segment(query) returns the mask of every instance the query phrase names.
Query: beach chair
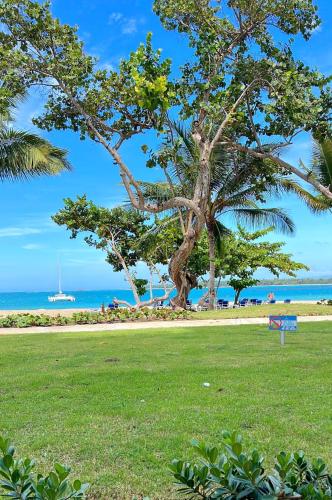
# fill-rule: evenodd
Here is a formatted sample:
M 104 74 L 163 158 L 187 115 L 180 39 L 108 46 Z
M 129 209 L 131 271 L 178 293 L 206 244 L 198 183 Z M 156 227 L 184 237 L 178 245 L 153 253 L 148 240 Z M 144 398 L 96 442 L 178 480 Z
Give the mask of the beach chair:
M 119 305 L 117 304 L 111 303 L 108 305 L 108 309 L 112 310 L 120 308 L 119 307 Z
M 250 303 L 253 305 L 256 305 L 257 301 L 257 299 L 250 299 Z
M 242 299 L 241 301 L 240 299 L 239 306 L 240 307 L 246 307 L 248 301 L 246 299 Z
M 260 300 L 256 300 L 256 305 L 262 305 L 263 301 L 259 299 Z
M 229 301 L 222 301 L 222 309 L 230 307 L 229 306 Z
M 187 300 L 186 303 L 186 309 L 192 310 L 192 302 L 191 300 Z
M 286 304 L 290 304 L 291 303 L 291 299 L 285 299 L 284 302 Z
M 222 309 L 222 305 L 224 301 L 222 300 L 224 299 L 218 299 L 216 303 L 216 309 Z
M 268 301 L 268 304 L 276 304 L 276 300 L 275 299 L 271 299 L 273 300 Z

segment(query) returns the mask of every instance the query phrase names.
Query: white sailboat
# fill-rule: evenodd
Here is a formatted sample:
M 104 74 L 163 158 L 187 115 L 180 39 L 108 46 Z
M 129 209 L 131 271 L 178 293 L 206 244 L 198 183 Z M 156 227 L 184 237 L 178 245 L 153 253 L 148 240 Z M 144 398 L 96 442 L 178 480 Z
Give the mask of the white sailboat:
M 56 302 L 60 301 L 75 302 L 76 298 L 72 295 L 68 295 L 62 292 L 61 285 L 61 272 L 60 261 L 58 264 L 58 293 L 54 294 L 53 296 L 49 296 L 48 299 L 49 302 Z

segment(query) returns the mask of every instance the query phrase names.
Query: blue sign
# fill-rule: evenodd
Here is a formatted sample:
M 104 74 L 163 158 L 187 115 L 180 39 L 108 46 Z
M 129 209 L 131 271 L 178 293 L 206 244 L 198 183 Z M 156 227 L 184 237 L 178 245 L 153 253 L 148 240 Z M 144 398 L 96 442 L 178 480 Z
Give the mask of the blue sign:
M 269 329 L 273 331 L 297 331 L 297 316 L 270 316 L 269 319 Z

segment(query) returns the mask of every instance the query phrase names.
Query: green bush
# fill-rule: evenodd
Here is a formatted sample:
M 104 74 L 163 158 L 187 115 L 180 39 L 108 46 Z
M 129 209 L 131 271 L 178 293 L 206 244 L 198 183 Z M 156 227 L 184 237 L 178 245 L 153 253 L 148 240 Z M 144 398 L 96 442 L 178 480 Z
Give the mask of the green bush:
M 89 484 L 83 484 L 77 479 L 71 482 L 68 479 L 70 468 L 60 464 L 55 464 L 54 469 L 45 476 L 34 473 L 35 462 L 29 458 L 23 459 L 18 459 L 14 458 L 14 450 L 9 441 L 0 436 L 0 498 L 10 498 L 14 500 L 50 500 L 83 499 L 88 488 Z
M 199 463 L 187 462 L 176 460 L 172 461 L 171 469 L 180 492 L 192 499 L 196 498 L 212 500 L 237 500 L 244 499 L 253 500 L 286 498 L 290 499 L 325 500 L 332 498 L 332 476 L 328 472 L 326 464 L 319 458 L 309 462 L 302 451 L 293 454 L 282 452 L 276 457 L 274 468 L 269 475 L 263 465 L 264 457 L 255 450 L 250 453 L 244 452 L 241 435 L 235 433 L 223 432 L 224 443 L 222 452 L 216 447 L 209 447 L 194 440 L 193 445 L 201 458 Z
M 103 313 L 86 311 L 82 312 L 77 312 L 68 317 L 60 315 L 52 316 L 45 314 L 33 314 L 27 313 L 13 314 L 6 316 L 0 317 L 0 328 L 22 328 L 40 326 L 56 326 L 80 324 L 104 324 L 118 322 L 123 322 L 141 320 L 170 320 L 187 319 L 189 316 L 187 311 L 174 311 L 170 309 L 151 309 L 147 307 L 138 310 L 134 309 L 122 308 L 111 310 L 107 310 Z

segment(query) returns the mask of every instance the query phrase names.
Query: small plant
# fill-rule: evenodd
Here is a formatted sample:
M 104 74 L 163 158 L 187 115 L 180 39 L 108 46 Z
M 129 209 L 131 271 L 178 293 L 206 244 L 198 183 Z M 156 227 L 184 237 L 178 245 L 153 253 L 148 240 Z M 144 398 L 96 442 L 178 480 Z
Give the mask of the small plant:
M 18 459 L 14 458 L 14 449 L 8 440 L 0 436 L 0 498 L 10 498 L 13 500 L 54 500 L 83 499 L 89 486 L 88 484 L 83 484 L 77 479 L 71 483 L 68 479 L 70 468 L 60 464 L 55 464 L 54 469 L 45 476 L 33 472 L 35 466 L 35 462 L 29 458 L 23 459 Z
M 181 493 L 192 499 L 197 498 L 211 500 L 232 500 L 289 499 L 326 500 L 332 498 L 332 475 L 328 473 L 327 467 L 323 460 L 319 458 L 309 462 L 302 451 L 293 454 L 282 452 L 276 457 L 273 471 L 269 475 L 263 466 L 264 457 L 255 450 L 250 453 L 244 452 L 241 435 L 235 433 L 223 432 L 224 444 L 222 452 L 216 447 L 209 447 L 197 441 L 192 442 L 194 447 L 201 457 L 200 463 L 186 462 L 179 460 L 174 460 L 171 465 L 171 469 Z

